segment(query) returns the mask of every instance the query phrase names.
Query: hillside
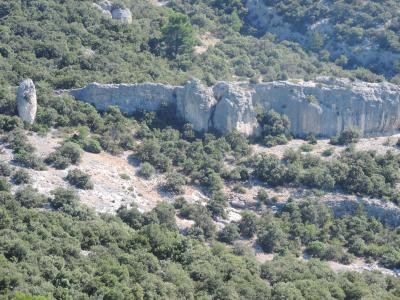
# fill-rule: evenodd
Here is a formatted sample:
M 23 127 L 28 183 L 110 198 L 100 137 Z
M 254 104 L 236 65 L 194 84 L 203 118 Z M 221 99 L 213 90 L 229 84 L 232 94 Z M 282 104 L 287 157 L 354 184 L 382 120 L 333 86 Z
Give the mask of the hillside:
M 400 299 L 400 96 L 398 60 L 398 13 L 400 6 L 396 1 L 196 0 L 187 1 L 119 0 L 18 0 L 0 2 L 0 299 L 32 300 L 63 299 L 273 299 L 339 299 Z
M 285 40 L 294 41 L 300 44 L 306 49 L 315 53 L 323 60 L 333 61 L 347 69 L 355 69 L 361 67 L 386 76 L 388 78 L 394 78 L 399 73 L 400 49 L 400 25 L 398 17 L 399 9 L 397 1 L 388 0 L 380 1 L 302 1 L 283 0 L 277 1 L 261 0 L 247 0 L 245 4 L 249 12 L 245 19 L 257 29 L 257 36 L 269 32 L 275 34 L 278 40 Z

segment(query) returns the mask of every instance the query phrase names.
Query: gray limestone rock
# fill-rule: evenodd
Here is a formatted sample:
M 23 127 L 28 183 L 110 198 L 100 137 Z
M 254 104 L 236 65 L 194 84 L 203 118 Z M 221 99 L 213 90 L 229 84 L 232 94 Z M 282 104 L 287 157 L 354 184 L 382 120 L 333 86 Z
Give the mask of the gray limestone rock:
M 132 23 L 132 15 L 130 10 L 121 6 L 117 5 L 115 5 L 111 2 L 107 0 L 98 0 L 92 4 L 102 12 L 104 16 L 117 20 L 123 23 L 129 24 Z
M 66 91 L 77 99 L 94 104 L 98 109 L 103 110 L 110 105 L 117 105 L 125 112 L 130 113 L 140 110 L 158 110 L 165 105 L 177 105 L 177 117 L 193 124 L 196 131 L 215 130 L 223 134 L 233 130 L 248 136 L 258 135 L 260 131 L 256 118 L 256 112 L 260 110 L 266 111 L 272 109 L 280 113 L 287 115 L 291 122 L 291 132 L 298 137 L 303 137 L 311 133 L 321 137 L 333 137 L 349 127 L 358 127 L 364 136 L 385 135 L 397 133 L 400 127 L 400 86 L 385 82 L 381 83 L 370 83 L 345 79 L 334 79 L 322 77 L 314 81 L 281 81 L 257 84 L 220 82 L 211 88 L 206 87 L 195 80 L 191 80 L 183 86 L 172 86 L 160 84 L 91 84 L 81 89 Z
M 130 10 L 126 8 L 118 7 L 120 8 L 116 8 L 111 11 L 112 18 L 119 21 L 123 23 L 130 24 L 132 23 L 132 15 Z
M 178 91 L 177 98 L 177 107 L 178 115 L 182 118 L 187 122 L 191 123 L 197 131 L 204 132 L 209 130 L 211 125 L 210 122 L 213 109 L 217 102 L 214 96 L 213 90 L 204 86 L 197 80 L 190 80 L 184 87 Z
M 36 116 L 37 108 L 37 98 L 35 86 L 31 79 L 25 79 L 19 86 L 17 92 L 17 98 L 16 98 L 18 114 L 21 119 L 25 122 L 29 124 L 33 124 Z
M 212 119 L 213 129 L 221 133 L 225 133 L 235 131 L 242 133 L 247 136 L 255 135 L 258 125 L 252 99 L 253 90 L 243 86 L 222 82 L 215 85 L 213 89 L 214 91 L 214 95 L 218 102 L 215 108 Z
M 161 84 L 146 83 L 144 84 L 106 84 L 92 83 L 83 88 L 70 90 L 67 92 L 77 99 L 94 105 L 98 109 L 102 111 L 106 110 L 110 106 L 117 106 L 124 112 L 130 114 L 140 111 L 157 111 L 171 104 L 176 105 L 175 87 Z

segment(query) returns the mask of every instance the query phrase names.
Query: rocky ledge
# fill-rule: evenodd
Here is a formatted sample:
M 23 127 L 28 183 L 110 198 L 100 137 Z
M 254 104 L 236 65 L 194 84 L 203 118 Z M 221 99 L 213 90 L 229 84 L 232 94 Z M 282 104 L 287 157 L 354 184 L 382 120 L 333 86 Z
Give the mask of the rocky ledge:
M 204 86 L 197 80 L 188 81 L 184 86 L 175 86 L 145 83 L 141 84 L 103 84 L 93 83 L 83 88 L 57 92 L 68 93 L 79 100 L 90 103 L 102 111 L 111 105 L 119 106 L 121 110 L 129 114 L 142 110 L 153 111 L 159 110 L 166 105 L 175 105 L 178 117 L 193 124 L 196 130 L 203 131 L 214 130 L 221 133 L 237 131 L 248 136 L 253 136 L 259 134 L 259 125 L 256 119 L 257 111 L 273 109 L 278 112 L 287 115 L 291 122 L 291 132 L 298 137 L 303 137 L 310 133 L 314 134 L 320 137 L 328 137 L 336 135 L 345 129 L 351 127 L 358 127 L 364 136 L 387 135 L 397 133 L 400 126 L 400 86 L 385 82 L 379 83 L 370 83 L 345 79 L 334 79 L 326 77 L 321 77 L 314 81 L 298 81 L 290 80 L 256 84 L 220 82 L 211 87 Z

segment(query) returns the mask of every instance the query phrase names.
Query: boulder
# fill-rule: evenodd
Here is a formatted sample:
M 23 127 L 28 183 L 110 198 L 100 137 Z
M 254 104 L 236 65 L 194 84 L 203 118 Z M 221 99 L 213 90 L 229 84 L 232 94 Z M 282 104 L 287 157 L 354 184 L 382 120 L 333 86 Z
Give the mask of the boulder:
M 122 6 L 113 4 L 113 3 L 107 0 L 97 0 L 93 5 L 100 10 L 103 14 L 105 16 L 121 22 L 124 23 L 128 24 L 132 23 L 132 15 L 130 10 Z
M 17 92 L 17 98 L 16 98 L 18 114 L 21 119 L 25 122 L 29 124 L 33 124 L 36 116 L 37 108 L 37 98 L 35 86 L 31 79 L 25 79 L 19 86 Z
M 132 23 L 132 15 L 130 10 L 126 8 L 120 7 L 116 8 L 111 11 L 112 18 L 115 20 L 117 20 L 123 23 L 130 24 Z

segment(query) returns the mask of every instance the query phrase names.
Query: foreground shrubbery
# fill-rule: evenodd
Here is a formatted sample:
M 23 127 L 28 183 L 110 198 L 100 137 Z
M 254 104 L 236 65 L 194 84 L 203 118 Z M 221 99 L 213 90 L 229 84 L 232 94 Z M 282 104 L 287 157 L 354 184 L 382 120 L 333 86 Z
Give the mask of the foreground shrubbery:
M 71 297 L 75 299 L 91 297 L 109 299 L 148 299 L 161 298 L 176 299 L 183 296 L 188 299 L 201 298 L 236 299 L 280 299 L 295 295 L 309 299 L 318 299 L 322 297 L 345 299 L 358 299 L 362 297 L 389 299 L 399 297 L 400 283 L 398 279 L 370 273 L 351 273 L 335 274 L 324 264 L 316 260 L 305 263 L 290 255 L 278 256 L 274 261 L 259 265 L 252 257 L 245 254 L 238 256 L 223 244 L 212 242 L 209 247 L 196 240 L 197 230 L 205 218 L 196 213 L 191 213 L 196 220 L 195 228 L 185 237 L 176 230 L 174 207 L 162 203 L 149 213 L 142 214 L 136 209 L 119 209 L 118 217 L 106 216 L 100 217 L 83 210 L 77 203 L 77 197 L 71 190 L 57 189 L 49 201 L 54 211 L 26 207 L 38 207 L 43 200 L 38 200 L 34 203 L 27 200 L 37 198 L 35 190 L 25 189 L 15 198 L 11 195 L 4 197 L 0 207 L 1 220 L 0 225 L 0 295 L 13 297 L 15 292 L 34 295 L 40 295 L 58 299 Z M 306 208 L 301 208 L 299 217 L 319 225 L 317 230 L 326 230 L 326 219 L 319 217 L 321 209 L 317 209 L 317 214 L 308 214 Z M 237 228 L 230 226 L 218 235 L 220 239 L 228 242 L 237 236 Z M 297 210 L 294 206 L 286 218 L 293 218 Z M 277 225 L 287 223 L 283 214 Z M 265 221 L 258 222 L 264 228 L 271 226 Z M 270 238 L 276 247 L 276 235 Z M 293 231 L 299 223 L 291 222 Z M 35 275 L 35 283 L 32 282 L 32 271 Z M 361 234 L 363 225 L 356 229 Z M 287 243 L 282 241 L 281 247 Z

